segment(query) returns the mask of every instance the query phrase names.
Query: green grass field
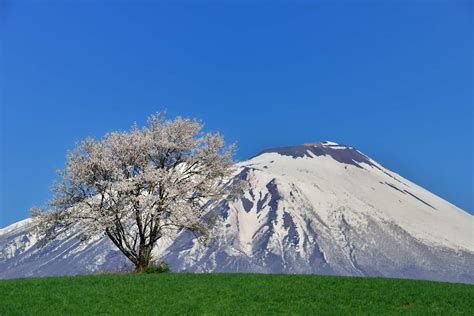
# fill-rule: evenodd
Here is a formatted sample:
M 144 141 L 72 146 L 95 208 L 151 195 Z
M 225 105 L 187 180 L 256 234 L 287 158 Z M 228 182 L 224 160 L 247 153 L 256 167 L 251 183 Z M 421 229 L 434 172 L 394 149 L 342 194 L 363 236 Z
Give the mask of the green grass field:
M 35 315 L 110 314 L 141 315 L 184 314 L 233 315 L 290 314 L 407 314 L 474 315 L 474 285 L 469 285 L 395 279 L 318 276 L 314 275 L 268 275 L 246 274 L 191 274 L 169 273 L 167 274 L 126 274 L 5 280 L 0 281 L 0 315 Z

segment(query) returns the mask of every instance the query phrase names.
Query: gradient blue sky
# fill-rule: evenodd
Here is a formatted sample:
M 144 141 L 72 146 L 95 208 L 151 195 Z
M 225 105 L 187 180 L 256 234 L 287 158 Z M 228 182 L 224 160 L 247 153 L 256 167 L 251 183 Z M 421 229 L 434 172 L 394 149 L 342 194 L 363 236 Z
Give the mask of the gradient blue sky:
M 180 115 L 202 118 L 208 130 L 222 132 L 229 141 L 236 141 L 238 145 L 237 159 L 244 159 L 265 148 L 322 140 L 330 140 L 355 146 L 384 165 L 473 214 L 473 8 L 469 1 L 417 2 L 337 2 L 308 2 L 272 4 L 268 2 L 181 2 L 177 4 L 147 1 L 137 4 L 107 1 L 24 2 L 0 1 L 1 66 L 0 70 L 1 106 L 1 163 L 0 228 L 26 217 L 31 206 L 44 204 L 50 196 L 49 190 L 56 171 L 64 165 L 66 151 L 77 141 L 87 136 L 99 137 L 108 131 L 128 128 L 134 120 L 143 125 L 147 116 L 165 108 L 170 116 Z

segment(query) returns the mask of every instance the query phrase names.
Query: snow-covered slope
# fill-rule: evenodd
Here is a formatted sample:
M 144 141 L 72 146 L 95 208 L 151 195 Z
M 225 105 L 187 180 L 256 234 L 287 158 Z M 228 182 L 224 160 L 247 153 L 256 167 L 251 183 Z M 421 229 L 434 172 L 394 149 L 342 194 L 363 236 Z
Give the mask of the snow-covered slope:
M 208 248 L 194 240 L 191 234 L 183 233 L 172 243 L 165 241 L 157 250 L 157 254 L 172 265 L 174 270 L 282 273 L 310 273 L 404 277 L 467 282 L 474 283 L 474 217 L 446 201 L 383 167 L 354 148 L 329 142 L 323 142 L 267 150 L 240 164 L 236 177 L 249 180 L 249 189 L 237 200 L 223 203 L 216 209 L 222 220 L 216 232 L 216 237 Z M 94 240 L 85 246 L 74 235 L 43 248 L 37 248 L 35 236 L 28 232 L 33 224 L 29 219 L 0 230 L 0 278 L 36 275 L 71 274 L 122 269 L 128 264 L 107 239 Z

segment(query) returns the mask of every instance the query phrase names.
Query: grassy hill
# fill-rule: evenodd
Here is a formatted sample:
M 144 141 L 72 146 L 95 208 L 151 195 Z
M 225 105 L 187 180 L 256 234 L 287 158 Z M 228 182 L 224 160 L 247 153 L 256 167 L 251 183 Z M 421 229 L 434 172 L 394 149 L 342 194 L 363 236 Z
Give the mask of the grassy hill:
M 410 314 L 474 315 L 474 286 L 470 285 L 394 279 L 317 276 L 313 275 L 268 275 L 246 274 L 187 274 L 169 273 L 160 275 L 152 274 L 92 275 L 86 276 L 4 280 L 0 281 L 0 315 L 111 314 L 134 314 L 139 315 L 162 314 L 239 314 L 252 315 L 284 313 L 289 314 L 387 314 L 412 313 Z

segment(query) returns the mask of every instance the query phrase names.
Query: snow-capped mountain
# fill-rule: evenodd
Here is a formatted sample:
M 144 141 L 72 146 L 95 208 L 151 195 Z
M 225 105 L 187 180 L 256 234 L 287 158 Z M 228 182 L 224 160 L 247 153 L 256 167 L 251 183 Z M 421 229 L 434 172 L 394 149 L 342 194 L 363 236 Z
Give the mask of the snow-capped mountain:
M 474 283 L 474 217 L 417 185 L 388 170 L 353 147 L 328 142 L 316 143 L 266 150 L 240 164 L 236 178 L 246 179 L 250 185 L 243 195 L 236 200 L 223 202 L 215 209 L 221 218 L 211 245 L 207 247 L 196 241 L 190 233 L 181 233 L 175 241 L 163 240 L 155 252 L 158 256 L 169 263 L 175 271 L 210 271 L 284 273 L 305 273 L 416 278 Z M 43 247 L 38 247 L 37 238 L 30 230 L 34 223 L 30 218 L 0 230 L 0 278 L 68 274 L 121 270 L 129 264 L 106 238 L 81 243 L 76 233 Z

